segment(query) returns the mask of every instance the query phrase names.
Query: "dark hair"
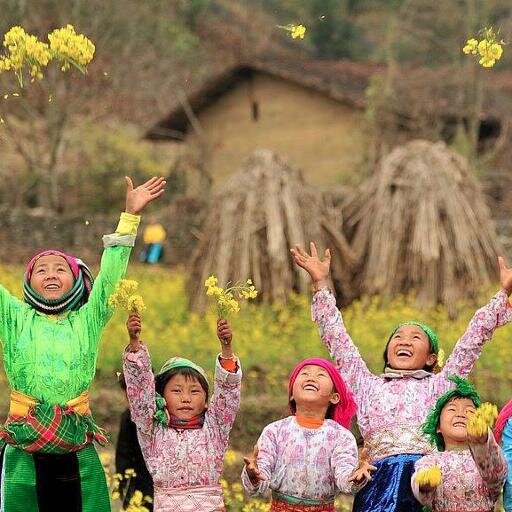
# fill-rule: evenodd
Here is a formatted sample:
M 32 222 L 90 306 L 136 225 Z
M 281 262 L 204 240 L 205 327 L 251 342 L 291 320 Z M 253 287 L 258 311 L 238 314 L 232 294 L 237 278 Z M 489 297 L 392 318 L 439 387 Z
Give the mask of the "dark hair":
M 125 391 L 127 390 L 127 386 L 124 374 L 125 373 L 121 372 L 118 375 L 118 381 L 120 386 L 123 391 Z
M 177 368 L 173 368 L 162 374 L 157 375 L 155 378 L 155 391 L 162 396 L 164 395 L 164 389 L 167 383 L 173 376 L 178 375 L 182 375 L 188 380 L 194 380 L 198 381 L 202 388 L 205 392 L 206 396 L 206 401 L 208 401 L 209 395 L 209 388 L 207 380 L 197 371 L 195 369 L 188 367 L 179 367 Z

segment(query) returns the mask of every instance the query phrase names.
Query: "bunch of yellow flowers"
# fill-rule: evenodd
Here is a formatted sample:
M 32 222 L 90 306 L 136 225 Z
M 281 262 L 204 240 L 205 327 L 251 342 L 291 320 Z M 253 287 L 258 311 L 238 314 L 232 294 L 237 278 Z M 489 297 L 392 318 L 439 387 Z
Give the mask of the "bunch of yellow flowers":
M 498 41 L 496 33 L 492 27 L 488 28 L 484 28 L 481 32 L 482 39 L 480 41 L 474 38 L 468 39 L 462 51 L 466 54 L 478 55 L 479 60 L 479 64 L 487 68 L 495 66 L 496 61 L 500 59 L 503 53 L 502 41 Z
M 14 26 L 5 34 L 3 44 L 6 49 L 6 54 L 0 57 L 0 72 L 13 71 L 19 82 L 23 88 L 23 69 L 27 68 L 32 80 L 43 78 L 43 71 L 53 59 L 61 62 L 61 71 L 66 71 L 72 65 L 85 74 L 86 67 L 91 61 L 94 55 L 95 48 L 92 42 L 84 36 L 76 33 L 72 25 L 68 25 L 64 28 L 57 29 L 48 35 L 49 44 L 39 41 L 37 37 L 29 34 L 21 26 Z
M 69 69 L 71 65 L 75 66 L 84 74 L 86 66 L 91 62 L 95 51 L 95 46 L 88 38 L 81 34 L 76 34 L 74 27 L 69 24 L 64 28 L 57 29 L 48 35 L 48 39 L 50 43 L 50 48 L 55 58 L 62 62 L 61 70 L 65 71 Z
M 138 287 L 138 282 L 134 280 L 126 280 L 126 279 L 119 282 L 114 293 L 109 298 L 108 302 L 111 307 L 121 308 L 129 312 L 132 312 L 140 314 L 146 309 L 142 296 L 134 293 Z
M 4 36 L 3 46 L 7 49 L 7 55 L 0 57 L 0 72 L 12 70 L 22 85 L 23 79 L 22 70 L 24 66 L 28 66 L 30 75 L 34 79 L 40 79 L 43 77 L 42 68 L 47 66 L 52 57 L 50 50 L 48 45 L 38 40 L 35 36 L 27 34 L 22 27 L 16 26 L 10 29 Z
M 278 25 L 278 28 L 280 28 L 287 31 L 292 39 L 298 39 L 296 38 L 303 39 L 305 36 L 306 30 L 305 26 L 301 24 L 297 25 L 293 24 L 291 24 L 284 26 Z
M 415 477 L 417 484 L 421 487 L 425 486 L 436 487 L 440 485 L 442 481 L 442 476 L 441 469 L 437 466 L 432 466 L 432 467 L 419 470 Z
M 480 437 L 486 434 L 489 428 L 492 428 L 498 415 L 498 411 L 496 405 L 486 402 L 479 406 L 476 410 L 475 414 L 472 415 L 467 424 L 467 430 L 469 435 L 476 437 Z
M 232 284 L 228 283 L 225 289 L 218 286 L 218 278 L 212 274 L 205 282 L 206 292 L 207 296 L 215 297 L 216 299 L 217 313 L 219 318 L 226 318 L 230 314 L 239 312 L 240 308 L 239 304 L 235 296 L 239 299 L 244 299 L 249 300 L 257 297 L 258 292 L 250 279 L 249 279 L 244 283 L 238 283 Z

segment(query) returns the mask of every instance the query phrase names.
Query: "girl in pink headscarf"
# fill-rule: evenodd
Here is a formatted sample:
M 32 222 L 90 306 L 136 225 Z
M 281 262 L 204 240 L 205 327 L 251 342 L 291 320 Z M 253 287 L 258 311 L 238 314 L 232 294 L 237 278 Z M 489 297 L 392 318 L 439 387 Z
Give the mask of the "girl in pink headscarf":
M 355 439 L 349 429 L 352 418 L 356 411 L 356 404 L 335 367 L 329 361 L 318 358 L 309 358 L 299 363 L 292 372 L 289 381 L 289 394 L 290 416 L 270 424 L 263 431 L 254 449 L 252 458 L 244 458 L 246 465 L 242 473 L 242 481 L 245 489 L 251 495 L 272 493 L 272 512 L 287 511 L 329 512 L 334 511 L 334 499 L 337 494 L 355 492 L 365 483 L 368 467 L 358 468 L 358 453 Z

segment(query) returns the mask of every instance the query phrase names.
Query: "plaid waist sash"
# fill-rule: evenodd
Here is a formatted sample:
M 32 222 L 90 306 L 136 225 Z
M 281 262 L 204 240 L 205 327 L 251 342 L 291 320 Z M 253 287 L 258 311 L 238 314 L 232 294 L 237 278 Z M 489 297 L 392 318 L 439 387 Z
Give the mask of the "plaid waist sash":
M 17 391 L 12 391 L 9 415 L 5 423 L 0 429 L 0 440 L 12 446 L 28 452 L 57 453 L 65 453 L 78 451 L 94 440 L 103 445 L 107 442 L 105 431 L 96 425 L 90 412 L 87 392 L 63 405 L 45 403 Z

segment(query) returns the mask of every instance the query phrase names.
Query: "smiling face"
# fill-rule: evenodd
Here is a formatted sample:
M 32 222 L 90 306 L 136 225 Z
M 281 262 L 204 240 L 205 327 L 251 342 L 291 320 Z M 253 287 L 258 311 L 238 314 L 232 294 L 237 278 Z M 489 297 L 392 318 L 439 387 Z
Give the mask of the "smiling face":
M 305 365 L 299 372 L 293 385 L 292 394 L 292 398 L 295 402 L 298 413 L 302 406 L 315 406 L 328 408 L 330 404 L 334 404 L 338 403 L 340 399 L 340 395 L 334 390 L 334 386 L 331 378 L 326 370 L 320 366 L 314 365 Z
M 437 358 L 436 354 L 432 353 L 428 336 L 419 326 L 413 325 L 403 325 L 393 334 L 388 344 L 387 351 L 387 365 L 393 369 L 402 370 L 417 370 L 422 369 L 427 366 L 432 367 L 435 363 Z
M 58 299 L 63 295 L 72 289 L 74 282 L 74 276 L 65 258 L 58 255 L 50 254 L 41 257 L 35 262 L 30 279 L 30 286 L 35 292 L 46 299 L 53 300 Z
M 476 408 L 473 402 L 469 398 L 456 397 L 449 401 L 442 409 L 440 416 L 438 431 L 443 437 L 446 449 L 447 449 L 467 444 L 467 423 L 470 416 L 475 413 Z
M 165 386 L 163 395 L 167 405 L 167 409 L 169 413 L 181 420 L 189 420 L 196 416 L 200 415 L 205 409 L 207 396 L 205 391 L 198 380 L 187 375 L 179 374 L 174 374 L 168 381 Z

